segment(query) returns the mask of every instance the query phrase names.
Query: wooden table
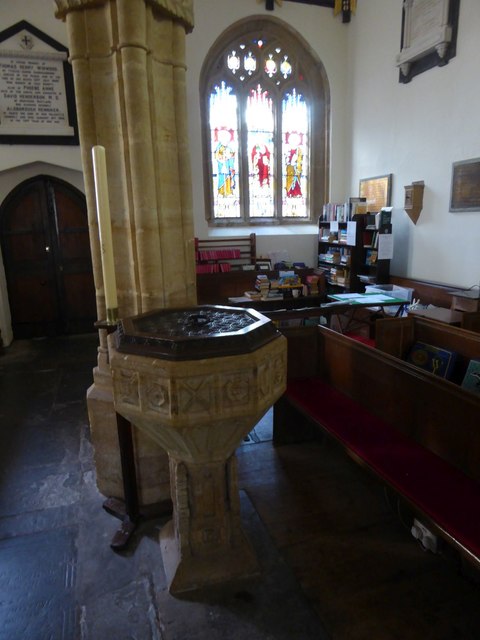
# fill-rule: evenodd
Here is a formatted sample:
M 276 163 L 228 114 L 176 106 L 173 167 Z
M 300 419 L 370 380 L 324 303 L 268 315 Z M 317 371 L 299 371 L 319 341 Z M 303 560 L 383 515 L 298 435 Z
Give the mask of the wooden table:
M 342 331 L 349 330 L 357 323 L 364 326 L 366 324 L 371 328 L 372 323 L 360 318 L 357 312 L 361 310 L 371 310 L 370 316 L 377 314 L 387 315 L 384 311 L 384 307 L 394 306 L 398 308 L 395 313 L 397 317 L 409 302 L 408 300 L 377 294 L 361 294 L 349 295 L 341 294 L 326 296 L 331 302 L 324 303 L 324 296 L 300 296 L 296 298 L 282 299 L 256 300 L 245 297 L 229 298 L 228 304 L 255 309 L 277 321 L 299 320 L 304 321 L 308 318 L 317 318 L 324 317 L 328 326 L 331 326 L 332 316 L 348 316 L 347 326 L 341 327 Z
M 356 293 L 354 294 L 331 294 L 326 297 L 333 300 L 333 304 L 339 304 L 337 315 L 348 315 L 348 320 L 345 326 L 339 325 L 342 333 L 353 330 L 356 325 L 368 325 L 370 338 L 374 338 L 374 321 L 380 313 L 383 317 L 388 315 L 385 311 L 385 307 L 398 307 L 392 317 L 398 317 L 409 303 L 406 299 L 390 297 L 384 294 L 372 293 Z M 362 318 L 357 311 L 361 309 L 371 311 L 371 312 L 365 319 L 365 312 Z M 332 310 L 332 315 L 336 313 Z M 346 308 L 342 306 L 347 304 Z
M 327 296 L 327 298 L 337 302 L 345 303 L 354 307 L 379 307 L 382 309 L 389 306 L 400 306 L 396 313 L 397 316 L 405 306 L 409 304 L 408 300 L 402 298 L 392 297 L 385 294 L 371 293 L 352 293 L 350 294 L 331 294 Z
M 261 312 L 277 310 L 286 310 L 297 309 L 305 307 L 318 307 L 325 299 L 324 295 L 291 297 L 285 298 L 281 296 L 270 297 L 266 299 L 251 299 L 246 296 L 232 297 L 228 297 L 228 305 L 239 306 L 245 308 L 252 308 Z

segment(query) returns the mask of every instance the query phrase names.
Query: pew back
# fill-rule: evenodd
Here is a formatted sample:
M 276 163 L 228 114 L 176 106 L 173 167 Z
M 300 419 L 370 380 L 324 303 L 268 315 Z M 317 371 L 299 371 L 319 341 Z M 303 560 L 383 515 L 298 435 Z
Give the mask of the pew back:
M 288 375 L 290 379 L 318 375 L 335 388 L 364 406 L 372 413 L 378 416 L 473 479 L 480 481 L 480 397 L 466 391 L 457 385 L 407 363 L 391 355 L 369 347 L 323 326 L 282 329 L 288 341 Z
M 452 380 L 458 384 L 460 384 L 470 359 L 480 359 L 480 334 L 464 329 L 419 317 L 410 316 L 403 318 L 378 319 L 376 323 L 376 348 L 404 360 L 415 342 L 420 341 L 457 353 L 457 361 Z

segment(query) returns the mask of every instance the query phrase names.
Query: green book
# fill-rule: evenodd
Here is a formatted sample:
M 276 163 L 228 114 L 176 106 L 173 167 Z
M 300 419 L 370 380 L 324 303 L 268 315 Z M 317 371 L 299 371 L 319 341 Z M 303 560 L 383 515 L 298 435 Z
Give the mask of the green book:
M 470 361 L 462 383 L 462 388 L 477 394 L 480 394 L 480 360 L 476 359 L 469 360 Z

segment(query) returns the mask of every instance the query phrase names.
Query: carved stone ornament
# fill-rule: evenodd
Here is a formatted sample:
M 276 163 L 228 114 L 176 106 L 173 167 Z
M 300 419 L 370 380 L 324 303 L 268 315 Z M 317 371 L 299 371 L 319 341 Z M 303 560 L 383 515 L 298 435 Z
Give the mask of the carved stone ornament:
M 193 7 L 193 0 L 145 0 L 146 4 L 149 4 L 173 18 L 182 21 L 191 30 L 194 24 Z M 57 18 L 65 19 L 66 14 L 71 11 L 89 9 L 104 5 L 109 0 L 54 0 L 57 6 L 57 10 L 55 14 Z

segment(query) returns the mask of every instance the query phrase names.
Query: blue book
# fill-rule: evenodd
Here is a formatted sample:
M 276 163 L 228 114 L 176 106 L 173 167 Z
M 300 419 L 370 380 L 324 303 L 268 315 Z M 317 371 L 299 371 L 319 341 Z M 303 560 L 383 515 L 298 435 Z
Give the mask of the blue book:
M 444 349 L 422 342 L 416 342 L 412 347 L 406 358 L 408 362 L 441 377 L 448 379 L 450 378 L 456 358 L 455 352 Z

